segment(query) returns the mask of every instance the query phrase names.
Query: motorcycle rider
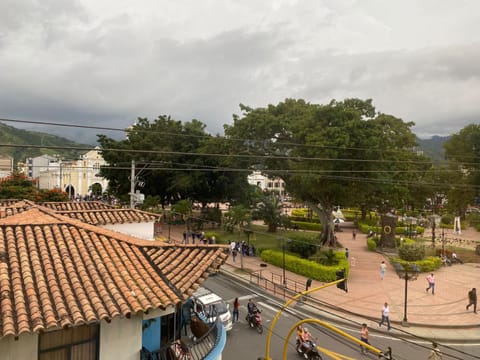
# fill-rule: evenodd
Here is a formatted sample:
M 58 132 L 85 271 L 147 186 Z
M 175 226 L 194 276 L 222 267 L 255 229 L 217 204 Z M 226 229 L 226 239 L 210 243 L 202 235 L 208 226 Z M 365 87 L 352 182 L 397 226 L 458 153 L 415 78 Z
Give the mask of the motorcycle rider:
M 253 301 L 254 300 L 250 298 L 247 305 L 247 312 L 248 310 L 247 317 L 247 321 L 250 322 L 251 318 L 254 316 L 258 309 L 256 305 Z
M 304 330 L 302 326 L 300 324 L 296 329 L 296 337 L 297 351 L 299 350 L 303 342 L 303 336 Z
M 314 342 L 314 339 L 312 335 L 308 330 L 309 329 L 305 328 L 303 329 L 302 340 L 302 344 L 301 346 L 305 354 L 308 356 L 308 354 L 312 351 L 312 347 Z

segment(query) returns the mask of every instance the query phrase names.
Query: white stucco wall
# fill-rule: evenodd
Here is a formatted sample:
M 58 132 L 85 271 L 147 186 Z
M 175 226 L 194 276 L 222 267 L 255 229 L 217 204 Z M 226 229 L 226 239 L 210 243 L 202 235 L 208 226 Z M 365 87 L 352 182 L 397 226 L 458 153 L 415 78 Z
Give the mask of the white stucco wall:
M 115 224 L 111 224 L 101 225 L 100 227 L 115 231 L 121 233 L 143 239 L 148 240 L 154 240 L 154 222 L 145 222 L 143 223 L 135 223 Z
M 133 316 L 129 319 L 119 318 L 115 319 L 109 324 L 104 321 L 101 322 L 100 329 L 100 360 L 116 360 L 120 359 L 125 360 L 138 360 L 140 357 L 140 352 L 142 345 L 142 316 Z
M 38 335 L 36 334 L 31 335 L 23 334 L 16 341 L 13 336 L 8 336 L 4 338 L 0 339 L 0 359 L 3 360 L 36 359 L 37 359 L 38 343 Z

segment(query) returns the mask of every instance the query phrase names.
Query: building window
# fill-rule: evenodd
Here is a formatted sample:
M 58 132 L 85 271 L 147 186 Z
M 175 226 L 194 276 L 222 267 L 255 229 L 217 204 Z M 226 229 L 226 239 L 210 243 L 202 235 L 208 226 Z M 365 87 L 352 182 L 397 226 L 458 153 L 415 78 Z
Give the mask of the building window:
M 273 183 L 272 182 L 268 182 L 268 188 L 272 188 L 273 187 Z
M 42 360 L 99 360 L 99 325 L 85 325 L 62 330 L 40 333 L 39 340 L 38 360 Z

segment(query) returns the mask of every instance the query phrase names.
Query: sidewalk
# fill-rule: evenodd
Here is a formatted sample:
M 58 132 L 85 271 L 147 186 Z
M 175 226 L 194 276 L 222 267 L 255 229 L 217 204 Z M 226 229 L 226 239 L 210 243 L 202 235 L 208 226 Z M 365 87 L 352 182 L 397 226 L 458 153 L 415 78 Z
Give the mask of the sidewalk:
M 350 251 L 351 270 L 348 282 L 348 294 L 334 286 L 310 294 L 316 299 L 342 308 L 346 316 L 360 322 L 366 322 L 372 328 L 376 328 L 384 301 L 390 304 L 390 318 L 393 327 L 426 338 L 446 341 L 451 340 L 477 341 L 480 328 L 480 314 L 474 314 L 472 308 L 467 312 L 465 308 L 467 302 L 467 293 L 473 286 L 480 290 L 480 264 L 458 264 L 448 267 L 443 267 L 435 272 L 436 282 L 435 295 L 426 292 L 427 282 L 425 273 L 421 273 L 416 281 L 408 281 L 407 317 L 410 327 L 402 327 L 401 323 L 404 316 L 405 280 L 399 279 L 390 263 L 386 261 L 387 271 L 384 280 L 380 279 L 379 269 L 381 261 L 385 259 L 382 254 L 368 251 L 366 245 L 366 235 L 357 233 L 355 241 L 352 236 L 352 228 L 345 222 L 342 226 L 343 231 L 337 232 L 338 241 Z M 262 271 L 262 277 L 282 283 L 283 269 L 269 264 L 265 267 L 261 266 L 262 262 L 258 257 L 243 257 L 243 266 L 245 273 L 240 272 L 241 259 L 238 255 L 235 263 L 229 258 L 221 269 L 233 276 L 240 276 L 249 280 L 249 271 Z M 286 270 L 287 285 L 295 281 L 304 286 L 306 278 Z M 322 282 L 312 281 L 312 287 L 322 286 Z M 463 236 L 467 238 L 468 234 L 464 232 Z M 478 237 L 477 233 L 471 235 Z

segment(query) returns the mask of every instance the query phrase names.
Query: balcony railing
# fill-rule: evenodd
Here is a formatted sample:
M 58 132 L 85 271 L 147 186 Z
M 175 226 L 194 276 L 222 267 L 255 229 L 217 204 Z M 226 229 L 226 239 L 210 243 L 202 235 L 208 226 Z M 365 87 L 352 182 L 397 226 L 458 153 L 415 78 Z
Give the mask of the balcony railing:
M 215 323 L 211 324 L 207 333 L 200 338 L 193 340 L 188 339 L 188 341 L 181 340 L 177 340 L 168 346 L 159 349 L 159 350 L 151 352 L 144 348 L 140 351 L 140 360 L 179 360 L 188 359 L 195 360 L 212 359 L 210 355 L 214 353 L 217 346 L 221 346 L 222 339 L 226 334 L 219 317 L 218 317 Z

